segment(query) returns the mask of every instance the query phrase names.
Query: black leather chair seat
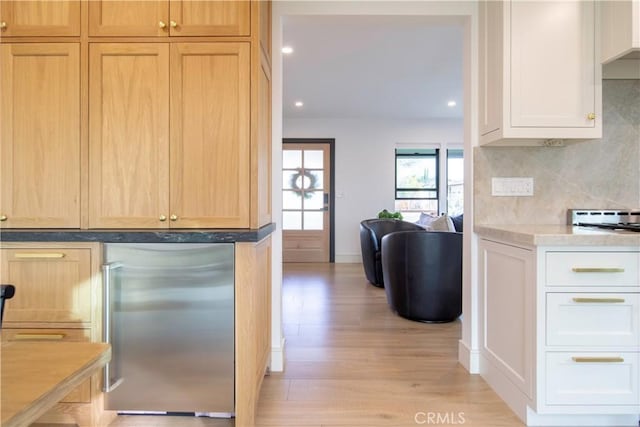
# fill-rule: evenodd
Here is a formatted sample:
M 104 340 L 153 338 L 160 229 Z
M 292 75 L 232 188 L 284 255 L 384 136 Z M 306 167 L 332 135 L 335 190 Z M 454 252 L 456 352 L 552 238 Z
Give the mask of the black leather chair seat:
M 455 232 L 404 231 L 387 234 L 382 240 L 382 268 L 387 299 L 390 308 L 402 317 L 412 320 L 430 322 L 448 322 L 456 319 L 462 314 L 462 234 Z
M 380 287 L 384 287 L 383 270 L 381 256 L 381 239 L 389 233 L 408 230 L 419 231 L 423 228 L 413 223 L 392 219 L 367 219 L 360 222 L 360 237 L 362 257 L 365 274 L 368 281 L 375 286 Z

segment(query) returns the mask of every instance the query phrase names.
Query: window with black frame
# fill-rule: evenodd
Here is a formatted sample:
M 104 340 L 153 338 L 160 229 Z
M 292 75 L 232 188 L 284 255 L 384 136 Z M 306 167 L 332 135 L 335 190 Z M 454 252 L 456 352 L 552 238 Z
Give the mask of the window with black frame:
M 438 215 L 439 209 L 439 149 L 434 148 L 428 149 L 400 149 L 395 151 L 395 210 L 402 212 L 405 220 L 414 221 L 419 217 L 422 212 Z
M 463 149 L 447 149 L 446 169 L 447 183 L 446 195 L 447 199 L 447 211 L 448 215 L 453 216 L 459 215 L 463 213 L 464 199 L 464 156 Z

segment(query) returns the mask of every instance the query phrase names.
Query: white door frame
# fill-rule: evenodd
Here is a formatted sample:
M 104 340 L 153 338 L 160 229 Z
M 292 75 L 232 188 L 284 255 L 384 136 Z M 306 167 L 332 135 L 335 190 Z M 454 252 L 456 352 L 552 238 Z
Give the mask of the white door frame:
M 479 373 L 477 258 L 477 238 L 473 231 L 473 147 L 478 146 L 478 1 L 423 1 L 354 1 L 334 2 L 312 1 L 274 1 L 272 12 L 272 130 L 273 152 L 272 158 L 273 188 L 272 194 L 273 220 L 277 226 L 273 234 L 272 277 L 272 348 L 271 371 L 280 371 L 284 370 L 284 336 L 282 330 L 282 236 L 281 221 L 282 211 L 281 166 L 283 127 L 283 58 L 281 54 L 283 26 L 286 16 L 315 15 L 417 15 L 434 17 L 434 21 L 455 19 L 464 25 L 463 83 L 464 87 L 464 149 L 468 160 L 465 164 L 465 209 L 463 259 L 463 299 L 462 338 L 459 343 L 459 362 L 472 373 Z

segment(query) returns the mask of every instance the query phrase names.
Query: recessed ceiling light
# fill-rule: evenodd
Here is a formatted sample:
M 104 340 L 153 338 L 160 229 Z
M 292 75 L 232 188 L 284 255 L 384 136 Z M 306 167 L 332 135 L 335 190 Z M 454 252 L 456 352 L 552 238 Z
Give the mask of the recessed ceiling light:
M 290 54 L 293 53 L 293 48 L 290 46 L 286 46 L 282 47 L 282 53 L 286 54 Z
M 296 101 L 295 104 L 296 107 L 301 107 L 305 104 L 301 101 Z
M 453 101 L 448 101 L 447 105 L 449 106 L 447 107 L 454 107 L 458 104 L 456 102 L 452 100 Z

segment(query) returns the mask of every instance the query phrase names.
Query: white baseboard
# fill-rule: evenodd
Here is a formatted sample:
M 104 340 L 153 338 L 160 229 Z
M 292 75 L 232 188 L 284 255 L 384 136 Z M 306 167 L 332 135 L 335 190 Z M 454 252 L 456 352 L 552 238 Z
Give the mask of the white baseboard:
M 335 257 L 335 263 L 362 263 L 362 258 L 360 254 L 336 254 Z
M 466 343 L 459 339 L 458 348 L 458 360 L 461 365 L 471 374 L 480 374 L 480 354 L 478 350 L 472 350 L 468 347 Z
M 284 372 L 284 364 L 285 356 L 284 358 L 285 348 L 285 339 L 283 336 L 279 346 L 272 346 L 271 351 L 271 355 L 270 372 Z
M 538 414 L 527 406 L 527 416 L 526 425 L 540 427 L 602 427 L 606 426 L 621 427 L 637 427 L 640 419 L 640 415 L 626 414 L 628 415 L 604 414 L 576 414 L 566 415 L 544 414 Z
M 482 377 L 491 387 L 496 393 L 522 421 L 526 423 L 529 400 L 525 394 L 499 369 L 486 357 L 480 353 L 480 372 Z

